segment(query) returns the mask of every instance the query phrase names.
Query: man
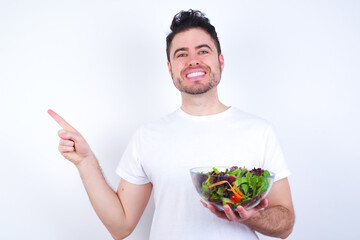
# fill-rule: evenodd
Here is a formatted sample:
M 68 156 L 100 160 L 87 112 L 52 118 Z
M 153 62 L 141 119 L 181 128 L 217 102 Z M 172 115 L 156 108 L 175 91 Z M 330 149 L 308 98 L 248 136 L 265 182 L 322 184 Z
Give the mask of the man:
M 289 174 L 271 125 L 263 120 L 232 107 L 226 106 L 218 100 L 217 88 L 224 66 L 224 60 L 215 29 L 201 12 L 191 10 L 175 15 L 167 41 L 168 68 L 174 84 L 181 94 L 182 100 L 181 108 L 159 120 L 144 125 L 134 134 L 116 170 L 122 178 L 116 193 L 111 189 L 104 179 L 97 161 L 89 146 L 81 135 L 61 117 L 49 109 L 49 114 L 64 128 L 58 132 L 60 139 L 59 150 L 63 156 L 75 164 L 78 169 L 94 209 L 104 224 L 115 239 L 121 239 L 129 235 L 135 228 L 146 206 L 152 191 L 154 192 L 155 208 L 150 239 L 219 239 L 227 236 L 239 239 L 258 239 L 255 231 L 271 236 L 285 238 L 291 233 L 294 222 L 294 215 L 289 184 L 287 178 Z M 189 175 L 189 169 L 198 166 L 216 166 L 218 165 L 233 166 L 260 167 L 276 172 L 276 179 L 269 194 L 255 209 L 247 210 L 239 205 L 237 213 L 233 212 L 226 204 L 223 211 L 216 210 L 213 206 L 202 202 L 204 209 L 200 204 Z

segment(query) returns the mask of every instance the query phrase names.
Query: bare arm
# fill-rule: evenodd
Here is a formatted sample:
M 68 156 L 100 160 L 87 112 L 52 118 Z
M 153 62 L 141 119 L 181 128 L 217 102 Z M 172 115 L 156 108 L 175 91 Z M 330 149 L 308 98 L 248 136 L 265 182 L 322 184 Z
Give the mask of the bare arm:
M 216 210 L 211 204 L 207 204 L 203 202 L 203 205 L 216 215 L 221 218 L 231 221 L 236 221 L 246 225 L 256 231 L 269 236 L 281 238 L 287 238 L 292 231 L 294 223 L 294 213 L 288 179 L 284 178 L 274 183 L 266 199 L 253 209 L 247 210 L 240 206 L 237 207 L 238 214 L 233 212 L 229 206 L 225 205 L 224 208 L 224 212 Z
M 139 220 L 146 206 L 152 191 L 152 183 L 141 185 L 132 184 L 122 179 L 116 193 L 107 183 L 101 171 L 98 161 L 85 140 L 76 129 L 69 124 L 61 117 L 53 111 L 49 110 L 49 114 L 56 120 L 63 129 L 58 132 L 60 138 L 59 149 L 60 153 L 67 159 L 75 164 L 79 172 L 92 205 L 97 214 L 111 234 L 114 239 L 121 239 L 126 237 L 133 231 Z
M 119 184 L 117 192 L 116 192 L 108 185 L 103 176 L 98 163 L 94 164 L 89 161 L 89 163 L 84 163 L 84 165 L 78 166 L 78 169 L 91 203 L 95 211 L 114 239 L 122 239 L 130 235 L 139 221 L 145 209 L 152 191 L 152 185 L 151 183 L 140 185 L 130 183 L 122 179 Z
M 265 210 L 261 210 L 255 213 L 254 215 L 243 221 L 243 223 L 256 231 L 269 236 L 283 238 L 287 238 L 292 231 L 295 219 L 294 215 L 294 211 L 291 198 L 291 194 L 288 179 L 284 178 L 274 183 L 270 192 L 267 197 L 268 201 L 268 206 Z

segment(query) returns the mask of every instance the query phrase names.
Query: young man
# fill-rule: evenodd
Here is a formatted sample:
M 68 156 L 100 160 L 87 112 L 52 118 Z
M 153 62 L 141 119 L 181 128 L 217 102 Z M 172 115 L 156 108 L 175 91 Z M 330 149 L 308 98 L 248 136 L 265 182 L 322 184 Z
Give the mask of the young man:
M 71 161 L 77 166 L 93 207 L 104 224 L 115 239 L 121 239 L 129 235 L 135 228 L 146 206 L 152 191 L 154 195 L 155 207 L 150 239 L 218 239 L 229 236 L 239 239 L 258 239 L 255 231 L 271 236 L 285 238 L 291 233 L 294 222 L 294 214 L 288 180 L 289 173 L 272 127 L 268 122 L 232 107 L 226 106 L 218 100 L 217 88 L 224 66 L 224 60 L 215 29 L 201 12 L 191 10 L 180 12 L 175 16 L 171 26 L 172 31 L 167 38 L 167 46 L 168 68 L 174 84 L 181 94 L 182 100 L 181 108 L 157 121 L 146 124 L 136 131 L 116 170 L 121 179 L 117 192 L 113 191 L 105 181 L 97 161 L 89 146 L 81 135 L 63 119 L 53 111 L 49 110 L 50 115 L 64 128 L 58 132 L 60 138 L 59 150 L 65 158 Z M 227 166 L 240 165 L 248 168 L 259 167 L 267 169 L 276 173 L 276 179 L 267 198 L 254 209 L 246 210 L 239 206 L 236 214 L 226 205 L 223 211 L 218 211 L 212 206 L 202 202 L 202 208 L 189 175 L 189 169 L 198 166 L 219 166 Z

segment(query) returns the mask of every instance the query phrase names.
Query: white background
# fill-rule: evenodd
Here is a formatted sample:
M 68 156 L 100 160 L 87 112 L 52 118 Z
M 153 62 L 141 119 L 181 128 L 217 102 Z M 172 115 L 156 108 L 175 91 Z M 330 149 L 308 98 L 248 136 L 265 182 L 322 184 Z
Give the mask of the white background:
M 110 185 L 115 189 L 119 181 L 115 168 L 133 131 L 141 124 L 173 111 L 180 106 L 180 95 L 173 86 L 166 67 L 165 40 L 173 15 L 183 9 L 199 9 L 205 12 L 217 29 L 225 59 L 225 68 L 219 90 L 220 99 L 227 105 L 232 105 L 267 119 L 275 125 L 292 175 L 290 179 L 296 214 L 296 224 L 290 240 L 315 239 L 355 239 L 358 234 L 358 217 L 360 141 L 359 73 L 360 61 L 360 2 L 355 0 L 324 1 L 318 0 L 293 1 L 289 0 L 269 1 L 164 1 L 2 1 L 0 3 L 0 144 L 1 155 L 0 180 L 0 239 L 112 239 L 91 207 L 76 168 L 58 153 L 57 125 L 47 114 L 48 107 L 54 109 L 80 131 L 89 142 L 97 156 Z M 130 239 L 143 240 L 148 238 L 153 204 L 151 200 L 141 221 Z

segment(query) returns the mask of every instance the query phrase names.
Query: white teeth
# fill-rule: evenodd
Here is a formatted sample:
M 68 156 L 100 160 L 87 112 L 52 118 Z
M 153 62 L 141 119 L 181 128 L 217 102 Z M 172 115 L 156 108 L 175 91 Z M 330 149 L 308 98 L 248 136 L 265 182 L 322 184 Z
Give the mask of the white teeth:
M 190 78 L 198 76 L 206 75 L 205 74 L 204 72 L 194 72 L 189 74 L 188 73 L 187 77 Z

